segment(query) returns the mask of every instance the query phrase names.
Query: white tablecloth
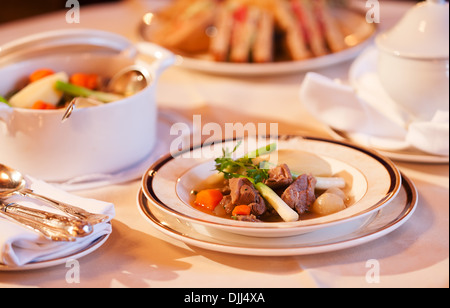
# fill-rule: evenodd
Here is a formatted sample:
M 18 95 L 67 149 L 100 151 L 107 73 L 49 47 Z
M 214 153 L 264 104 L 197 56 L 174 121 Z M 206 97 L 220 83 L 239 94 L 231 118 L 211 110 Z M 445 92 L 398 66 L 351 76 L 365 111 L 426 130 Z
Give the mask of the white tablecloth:
M 161 234 L 147 223 L 137 210 L 136 198 L 140 185 L 139 180 L 121 184 L 75 192 L 82 196 L 114 203 L 116 207 L 116 216 L 113 222 L 113 233 L 107 242 L 95 252 L 79 260 L 81 270 L 79 283 L 70 283 L 66 278 L 69 269 L 64 264 L 49 268 L 22 272 L 0 272 L 0 287 L 361 287 L 449 287 L 449 171 L 448 164 L 439 165 L 397 162 L 401 171 L 413 180 L 418 189 L 420 199 L 418 209 L 410 221 L 389 235 L 357 247 L 323 254 L 293 257 L 261 257 L 241 256 L 210 251 L 179 243 Z M 298 102 L 298 92 L 300 84 L 304 77 L 302 73 L 276 77 L 231 79 L 227 77 L 213 76 L 174 67 L 164 73 L 160 81 L 157 99 L 160 108 L 177 112 L 185 116 L 202 112 L 205 118 L 212 121 L 255 120 L 280 122 L 280 132 L 306 132 L 311 135 L 326 136 L 327 132 L 320 123 L 310 118 Z M 66 24 L 65 11 L 6 24 L 0 25 L 0 44 L 25 35 L 58 28 L 94 28 L 116 32 L 133 40 L 137 39 L 137 25 L 142 15 L 153 5 L 160 1 L 146 1 L 129 0 L 116 3 L 82 7 L 80 25 Z M 381 31 L 390 28 L 413 3 L 381 1 Z M 331 78 L 346 78 L 350 62 L 317 71 Z M 369 283 L 365 277 L 368 272 L 367 261 L 375 259 L 380 263 L 380 283 Z M 359 5 L 364 6 L 364 1 L 359 1 Z

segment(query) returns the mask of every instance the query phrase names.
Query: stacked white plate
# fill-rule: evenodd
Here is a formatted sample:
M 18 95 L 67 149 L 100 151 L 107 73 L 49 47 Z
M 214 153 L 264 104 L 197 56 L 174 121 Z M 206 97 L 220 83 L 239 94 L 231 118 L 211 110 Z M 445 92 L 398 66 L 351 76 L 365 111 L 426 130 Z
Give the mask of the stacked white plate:
M 278 256 L 311 254 L 337 250 L 355 246 L 371 241 L 387 234 L 398 228 L 412 216 L 417 206 L 417 192 L 412 182 L 400 173 L 392 162 L 373 151 L 347 143 L 323 139 L 297 136 L 281 136 L 276 139 L 278 150 L 300 151 L 315 155 L 330 166 L 332 173 L 344 177 L 347 185 L 346 194 L 352 201 L 346 209 L 335 214 L 292 222 L 265 222 L 259 223 L 239 221 L 214 216 L 195 209 L 190 203 L 190 193 L 200 183 L 216 172 L 214 168 L 214 158 L 222 156 L 222 149 L 232 149 L 241 141 L 248 152 L 263 146 L 261 139 L 249 138 L 216 142 L 165 156 L 149 168 L 143 177 L 137 201 L 140 212 L 151 225 L 172 239 L 194 246 L 216 251 L 245 255 Z M 273 140 L 264 139 L 267 144 Z

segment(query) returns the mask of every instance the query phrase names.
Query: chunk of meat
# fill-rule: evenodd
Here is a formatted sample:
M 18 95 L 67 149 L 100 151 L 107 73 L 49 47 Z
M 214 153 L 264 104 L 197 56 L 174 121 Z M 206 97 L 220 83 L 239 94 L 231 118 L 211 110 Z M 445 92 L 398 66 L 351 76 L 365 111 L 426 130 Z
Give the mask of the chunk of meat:
M 247 205 L 256 201 L 258 193 L 249 180 L 245 178 L 232 178 L 229 180 L 230 194 L 232 199 L 232 203 L 236 205 Z
M 253 185 L 248 179 L 244 178 L 231 178 L 229 181 L 230 192 L 231 202 L 234 206 L 241 205 L 251 205 L 252 210 L 252 214 L 258 216 L 262 215 L 266 212 L 267 208 L 264 200 L 256 189 Z
M 239 221 L 256 222 L 261 222 L 261 220 L 259 220 L 256 216 L 252 214 L 253 215 L 239 215 L 235 218 Z
M 266 185 L 273 189 L 277 189 L 284 188 L 288 186 L 293 183 L 293 179 L 289 168 L 286 164 L 282 164 L 282 165 L 272 168 L 268 171 L 268 175 L 269 177 L 265 182 Z
M 251 213 L 256 216 L 260 216 L 266 213 L 267 209 L 267 207 L 264 201 L 263 202 L 257 203 L 251 203 L 249 206 L 251 210 Z
M 313 176 L 305 174 L 298 177 L 283 193 L 281 197 L 289 206 L 297 211 L 297 213 L 302 214 L 308 211 L 311 205 L 315 202 L 316 198 L 315 193 L 315 188 L 317 181 Z
M 227 214 L 231 214 L 234 208 L 234 204 L 232 202 L 231 196 L 229 195 L 225 195 L 221 201 L 218 206 L 220 206 L 224 209 Z
M 230 189 L 228 180 L 226 180 L 225 179 L 224 184 L 221 190 L 221 191 L 223 195 L 229 195 L 230 193 Z

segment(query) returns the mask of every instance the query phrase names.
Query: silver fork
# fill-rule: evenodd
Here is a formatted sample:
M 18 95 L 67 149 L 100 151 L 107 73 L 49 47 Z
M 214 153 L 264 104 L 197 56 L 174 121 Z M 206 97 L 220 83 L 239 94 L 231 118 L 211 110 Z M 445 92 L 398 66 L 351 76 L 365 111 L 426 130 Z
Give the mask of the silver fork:
M 73 241 L 79 237 L 85 237 L 93 233 L 93 228 L 91 224 L 87 222 L 69 217 L 25 207 L 14 203 L 6 204 L 0 201 L 0 213 L 3 217 L 25 226 L 44 235 L 48 239 L 55 241 Z

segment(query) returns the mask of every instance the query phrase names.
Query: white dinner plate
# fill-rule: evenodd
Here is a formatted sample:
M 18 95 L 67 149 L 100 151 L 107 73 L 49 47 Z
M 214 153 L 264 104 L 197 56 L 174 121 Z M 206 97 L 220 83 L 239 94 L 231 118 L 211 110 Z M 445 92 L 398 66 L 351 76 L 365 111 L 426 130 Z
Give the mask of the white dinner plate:
M 415 149 L 409 148 L 399 148 L 398 150 L 388 149 L 384 149 L 381 147 L 376 147 L 376 138 L 361 134 L 352 134 L 339 131 L 329 128 L 330 135 L 334 138 L 338 140 L 353 142 L 360 145 L 376 149 L 380 154 L 390 158 L 395 161 L 402 162 L 422 163 L 431 164 L 449 164 L 449 156 L 442 156 L 429 154 Z M 381 139 L 382 144 L 386 144 L 390 140 L 385 139 Z
M 263 256 L 287 256 L 304 255 L 330 252 L 357 246 L 375 240 L 392 232 L 408 221 L 416 210 L 418 199 L 417 191 L 413 183 L 408 178 L 403 177 L 402 186 L 398 196 L 387 206 L 371 215 L 370 219 L 365 221 L 363 225 L 353 222 L 320 230 L 310 233 L 296 236 L 281 238 L 261 238 L 257 240 L 253 237 L 239 235 L 204 226 L 195 222 L 181 221 L 174 217 L 167 216 L 157 217 L 157 208 L 146 198 L 144 193 L 140 190 L 137 200 L 139 209 L 150 225 L 169 237 L 168 241 L 175 240 L 196 247 L 219 252 L 242 255 Z
M 92 253 L 103 245 L 109 238 L 110 234 L 106 234 L 89 243 L 79 250 L 70 254 L 65 256 L 47 260 L 32 262 L 22 266 L 18 267 L 8 266 L 0 263 L 0 271 L 23 271 L 34 270 L 52 267 L 63 264 L 70 260 L 77 260 Z
M 144 175 L 142 181 L 142 188 L 147 198 L 165 214 L 179 219 L 230 232 L 258 237 L 280 237 L 296 235 L 311 232 L 323 228 L 367 218 L 373 213 L 381 209 L 394 199 L 400 189 L 402 180 L 400 173 L 393 163 L 372 151 L 341 142 L 323 139 L 297 136 L 281 136 L 275 139 L 258 138 L 250 137 L 244 139 L 220 141 L 193 148 L 187 151 L 172 155 L 168 155 L 153 165 Z M 277 151 L 300 151 L 317 157 L 330 168 L 330 174 L 342 176 L 346 182 L 346 195 L 352 200 L 346 209 L 330 215 L 291 222 L 265 222 L 259 223 L 240 221 L 214 216 L 195 209 L 190 203 L 191 191 L 217 171 L 214 170 L 214 158 L 222 156 L 223 149 L 233 149 L 237 143 L 242 142 L 240 148 L 243 152 L 239 156 L 273 142 L 277 142 Z
M 347 43 L 351 47 L 340 52 L 332 53 L 327 55 L 300 61 L 277 61 L 270 63 L 243 63 L 215 62 L 207 53 L 197 54 L 188 54 L 173 50 L 178 55 L 180 60 L 178 65 L 185 68 L 214 74 L 236 76 L 256 76 L 284 74 L 294 73 L 322 68 L 344 62 L 354 58 L 365 48 L 372 42 L 372 38 L 376 32 L 376 28 L 374 24 L 366 23 L 365 14 L 352 9 L 344 9 L 340 8 L 335 11 L 339 21 L 344 29 Z M 139 32 L 142 38 L 147 41 L 152 41 L 152 23 L 149 27 L 144 21 L 139 26 Z

